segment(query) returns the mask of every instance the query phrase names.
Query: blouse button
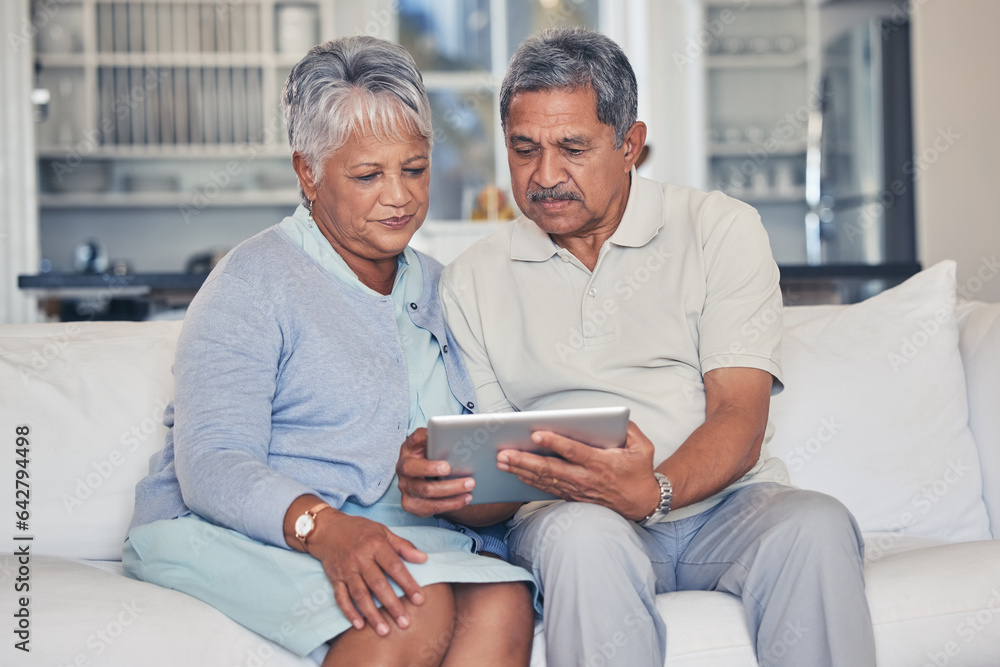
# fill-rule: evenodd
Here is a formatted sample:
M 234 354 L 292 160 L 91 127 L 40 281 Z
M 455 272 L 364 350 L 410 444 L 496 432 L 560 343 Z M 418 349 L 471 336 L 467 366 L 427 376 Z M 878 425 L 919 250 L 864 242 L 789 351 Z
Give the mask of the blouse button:
M 588 292 L 589 296 L 594 297 L 597 295 L 597 291 L 596 288 L 591 288 Z
M 419 308 L 415 302 L 412 302 L 409 304 L 411 309 L 415 310 Z
M 473 402 L 469 401 L 468 403 L 467 401 L 466 407 L 470 409 L 470 410 L 474 408 L 475 407 Z
M 446 344 L 445 343 L 442 347 L 442 352 L 444 353 L 448 353 L 449 349 L 448 345 Z

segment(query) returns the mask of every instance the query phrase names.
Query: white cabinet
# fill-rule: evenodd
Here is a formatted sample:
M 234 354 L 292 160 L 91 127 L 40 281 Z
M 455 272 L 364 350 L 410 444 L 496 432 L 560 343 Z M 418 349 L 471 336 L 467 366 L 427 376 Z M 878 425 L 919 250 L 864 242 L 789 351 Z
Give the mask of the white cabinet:
M 815 133 L 821 104 L 818 82 L 817 6 L 801 0 L 706 0 L 703 4 L 702 36 L 707 44 L 704 62 L 705 90 L 705 127 L 708 185 L 756 206 L 768 231 L 776 260 L 781 264 L 807 264 L 810 242 L 806 226 L 809 193 L 808 162 L 811 129 Z
M 298 198 L 278 102 L 281 85 L 290 68 L 326 31 L 328 9 L 318 0 L 225 0 L 173 2 L 146 0 L 65 0 L 42 26 L 36 42 L 39 86 L 50 91 L 49 116 L 37 125 L 42 209 L 93 207 L 176 207 L 198 211 L 206 207 L 260 203 L 294 205 Z

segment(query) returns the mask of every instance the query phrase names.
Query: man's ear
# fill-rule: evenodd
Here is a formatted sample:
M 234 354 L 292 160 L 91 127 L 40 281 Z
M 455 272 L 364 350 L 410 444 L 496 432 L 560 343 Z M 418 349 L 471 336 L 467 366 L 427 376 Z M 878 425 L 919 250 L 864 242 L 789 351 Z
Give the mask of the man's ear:
M 625 172 L 630 171 L 633 166 L 639 158 L 645 143 L 647 132 L 647 126 L 641 121 L 636 121 L 629 129 L 626 134 L 622 146 L 624 152 L 623 157 L 625 161 Z
M 316 189 L 314 172 L 305 156 L 299 150 L 292 153 L 292 160 L 293 168 L 298 177 L 299 182 L 302 189 L 308 200 L 313 201 L 316 199 Z

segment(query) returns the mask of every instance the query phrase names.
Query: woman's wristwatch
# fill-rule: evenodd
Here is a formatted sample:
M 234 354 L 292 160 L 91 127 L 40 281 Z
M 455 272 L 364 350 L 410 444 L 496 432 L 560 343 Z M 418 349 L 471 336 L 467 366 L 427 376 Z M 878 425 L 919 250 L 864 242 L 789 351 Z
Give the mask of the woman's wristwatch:
M 307 540 L 314 532 L 317 526 L 316 522 L 316 518 L 318 514 L 326 509 L 333 509 L 328 503 L 322 502 L 307 510 L 295 520 L 294 526 L 295 536 L 299 539 L 302 544 L 303 548 L 308 549 Z
M 640 526 L 646 526 L 657 523 L 663 520 L 670 511 L 673 493 L 672 486 L 668 478 L 664 475 L 658 472 L 654 472 L 655 477 L 660 486 L 660 501 L 657 507 L 647 516 L 638 522 Z

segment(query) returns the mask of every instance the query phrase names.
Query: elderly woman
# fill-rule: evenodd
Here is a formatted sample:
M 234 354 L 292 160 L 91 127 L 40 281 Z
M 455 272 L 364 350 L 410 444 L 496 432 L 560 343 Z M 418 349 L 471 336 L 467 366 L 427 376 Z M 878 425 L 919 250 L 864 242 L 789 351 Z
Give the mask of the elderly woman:
M 402 47 L 371 38 L 353 37 L 317 46 L 290 72 L 282 97 L 294 164 L 306 203 L 291 216 L 238 246 L 215 268 L 189 309 L 177 347 L 174 400 L 164 418 L 170 430 L 165 449 L 152 458 L 150 475 L 137 486 L 135 513 L 122 559 L 132 577 L 182 591 L 209 603 L 247 627 L 301 655 L 327 650 L 323 665 L 528 665 L 532 635 L 531 577 L 528 571 L 476 553 L 480 540 L 446 520 L 408 513 L 394 478 L 396 465 L 422 458 L 427 417 L 474 409 L 474 393 L 443 321 L 436 291 L 441 265 L 407 246 L 427 213 L 432 129 L 428 99 L 413 61 Z M 458 508 L 447 517 L 474 526 L 507 519 L 513 506 L 487 505 Z M 454 480 L 451 495 L 473 481 Z M 407 474 L 403 487 L 421 482 Z M 449 471 L 422 461 L 440 475 Z

